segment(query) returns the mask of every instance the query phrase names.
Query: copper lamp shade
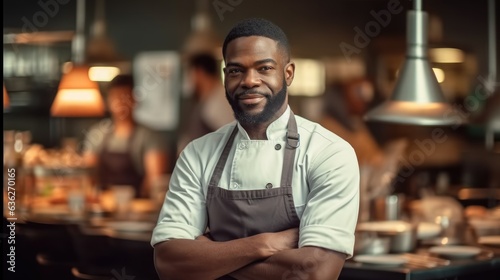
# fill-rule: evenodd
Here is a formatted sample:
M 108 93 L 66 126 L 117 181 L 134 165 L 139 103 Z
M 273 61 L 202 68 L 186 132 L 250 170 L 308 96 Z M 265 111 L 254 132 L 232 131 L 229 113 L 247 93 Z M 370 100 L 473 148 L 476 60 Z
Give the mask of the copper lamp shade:
M 105 107 L 103 99 L 100 94 L 99 85 L 95 82 L 90 80 L 88 76 L 89 67 L 80 65 L 81 66 L 75 66 L 67 73 L 63 76 L 60 82 L 57 94 L 51 108 L 51 115 L 58 117 L 95 117 L 104 116 L 105 111 Z

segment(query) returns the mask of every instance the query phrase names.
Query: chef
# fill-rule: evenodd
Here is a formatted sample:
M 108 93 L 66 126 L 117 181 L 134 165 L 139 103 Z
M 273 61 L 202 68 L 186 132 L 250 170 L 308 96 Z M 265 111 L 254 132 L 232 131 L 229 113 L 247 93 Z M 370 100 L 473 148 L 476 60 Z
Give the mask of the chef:
M 161 279 L 337 279 L 346 259 L 352 256 L 359 203 L 359 168 L 354 150 L 347 142 L 319 125 L 294 114 L 288 104 L 288 88 L 293 81 L 295 65 L 291 60 L 287 37 L 279 27 L 265 19 L 248 19 L 240 22 L 231 29 L 223 44 L 224 70 L 226 96 L 234 112 L 236 121 L 191 142 L 181 153 L 172 175 L 168 192 L 150 243 L 155 249 L 155 265 Z

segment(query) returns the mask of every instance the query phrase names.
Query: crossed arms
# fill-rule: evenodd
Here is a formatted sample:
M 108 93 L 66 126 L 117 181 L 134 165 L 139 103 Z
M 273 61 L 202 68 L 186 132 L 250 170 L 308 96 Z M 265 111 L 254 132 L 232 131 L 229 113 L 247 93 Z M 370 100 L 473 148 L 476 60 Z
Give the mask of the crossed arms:
M 304 210 L 300 218 L 300 234 L 297 228 L 274 233 L 262 233 L 251 236 L 224 242 L 216 242 L 202 235 L 207 226 L 208 217 L 206 213 L 205 194 L 202 186 L 207 182 L 200 174 L 205 174 L 205 169 L 211 169 L 210 161 L 206 162 L 200 157 L 195 145 L 190 145 L 186 148 L 192 159 L 181 154 L 178 160 L 170 181 L 170 187 L 160 215 L 160 220 L 153 233 L 152 241 L 155 251 L 155 266 L 161 279 L 214 279 L 226 275 L 239 279 L 337 279 L 354 242 L 354 230 L 358 214 L 359 186 L 359 169 L 353 149 L 339 142 L 333 147 L 324 144 L 312 162 L 303 162 L 307 171 L 302 178 L 306 178 L 307 182 L 301 184 L 308 187 Z M 345 161 L 337 159 L 354 159 Z
M 297 248 L 298 236 L 298 229 L 291 229 L 280 232 L 259 234 L 249 237 L 223 242 L 215 242 L 203 235 L 194 240 L 176 239 L 155 244 L 155 265 L 161 280 L 182 279 L 215 279 L 225 275 L 229 275 L 237 279 L 319 279 L 337 279 L 345 261 L 346 255 L 334 251 L 312 246 Z

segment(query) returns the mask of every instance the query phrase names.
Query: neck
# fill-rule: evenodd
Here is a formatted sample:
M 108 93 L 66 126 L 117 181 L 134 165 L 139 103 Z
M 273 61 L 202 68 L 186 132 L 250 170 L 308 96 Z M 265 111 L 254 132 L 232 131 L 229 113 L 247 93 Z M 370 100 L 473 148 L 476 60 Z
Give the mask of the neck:
M 116 135 L 129 135 L 132 131 L 135 126 L 135 124 L 133 120 L 129 119 L 124 119 L 122 120 L 115 120 L 114 125 L 114 131 Z
M 267 122 L 253 124 L 243 123 L 240 122 L 241 126 L 244 128 L 248 135 L 251 140 L 267 140 L 267 134 L 266 132 L 269 125 L 283 115 L 287 108 L 287 106 L 283 106 L 270 120 L 266 121 Z
M 244 128 L 248 135 L 251 140 L 267 140 L 267 136 L 266 132 L 269 125 L 269 123 L 263 124 L 251 124 L 253 125 L 245 124 L 241 123 L 242 127 Z

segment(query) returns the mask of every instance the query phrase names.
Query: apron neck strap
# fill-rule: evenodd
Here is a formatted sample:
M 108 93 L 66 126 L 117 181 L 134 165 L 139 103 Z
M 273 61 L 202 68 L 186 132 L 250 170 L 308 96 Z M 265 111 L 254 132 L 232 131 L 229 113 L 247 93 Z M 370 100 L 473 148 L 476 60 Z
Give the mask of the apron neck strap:
M 300 145 L 300 136 L 298 132 L 296 120 L 292 111 L 290 109 L 290 115 L 288 123 L 286 138 L 286 142 L 285 153 L 283 163 L 281 179 L 281 184 L 280 182 L 281 187 L 292 187 L 293 169 L 296 150 Z
M 236 124 L 229 138 L 219 159 L 215 168 L 212 176 L 210 180 L 209 185 L 210 186 L 216 187 L 218 184 L 220 180 L 221 176 L 232 146 L 235 137 L 238 131 L 238 125 Z

